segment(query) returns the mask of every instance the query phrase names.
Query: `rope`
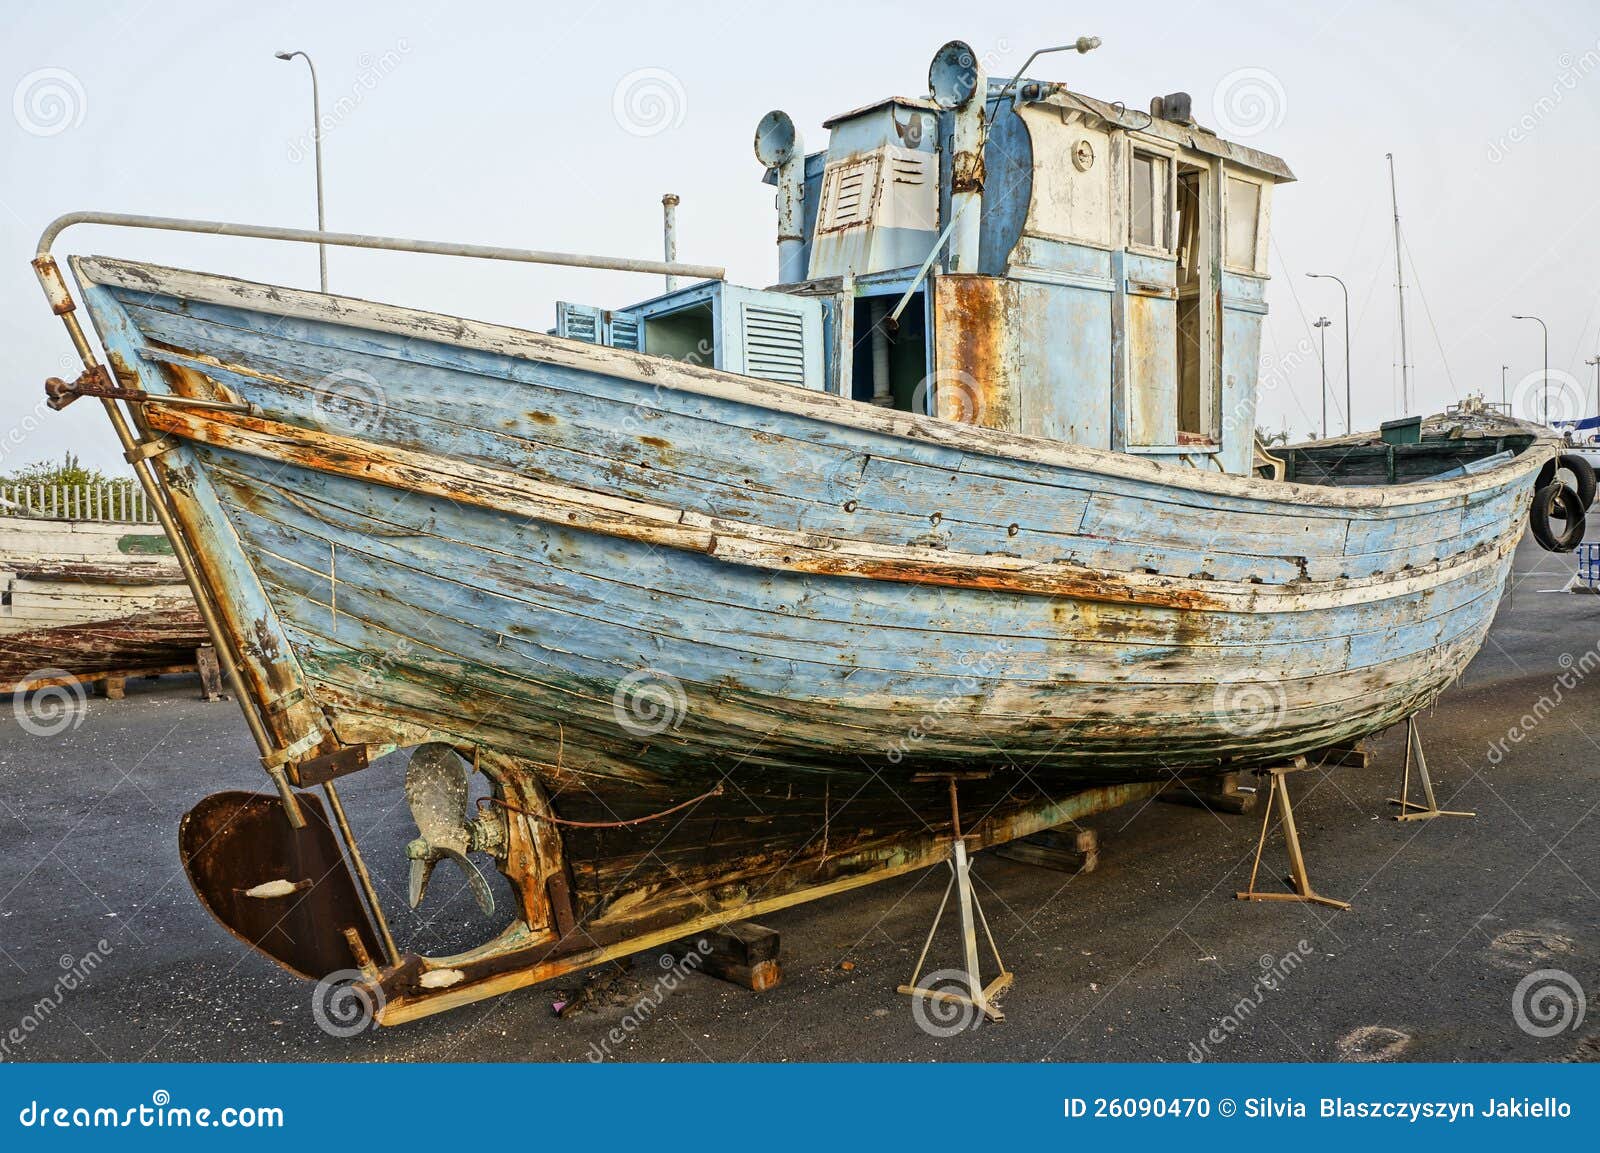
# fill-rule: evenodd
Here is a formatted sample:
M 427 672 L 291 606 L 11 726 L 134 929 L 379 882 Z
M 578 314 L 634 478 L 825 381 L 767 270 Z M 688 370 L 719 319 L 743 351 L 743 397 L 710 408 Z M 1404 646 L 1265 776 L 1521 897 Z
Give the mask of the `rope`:
M 593 822 L 562 819 L 551 814 L 534 812 L 501 798 L 491 796 L 480 798 L 479 807 L 486 801 L 516 813 L 542 820 L 561 826 L 596 829 L 619 828 L 640 824 L 666 817 L 712 797 L 722 795 L 724 791 L 720 781 L 712 790 L 667 809 L 645 816 L 610 822 Z

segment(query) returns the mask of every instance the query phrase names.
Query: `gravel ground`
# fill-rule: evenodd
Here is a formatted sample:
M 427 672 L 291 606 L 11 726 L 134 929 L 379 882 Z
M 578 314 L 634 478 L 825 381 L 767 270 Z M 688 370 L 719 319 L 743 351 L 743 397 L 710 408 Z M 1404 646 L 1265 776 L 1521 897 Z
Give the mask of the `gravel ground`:
M 1386 819 L 1384 799 L 1398 787 L 1403 728 L 1382 735 L 1371 766 L 1293 777 L 1302 840 L 1318 890 L 1354 902 L 1348 913 L 1294 903 L 1245 905 L 1232 899 L 1247 878 L 1259 820 L 1152 802 L 1093 817 L 1102 842 L 1099 869 L 1077 877 L 979 855 L 980 894 L 1016 984 L 1003 1000 L 1005 1020 L 945 1037 L 924 1032 L 895 986 L 908 976 L 943 886 L 937 869 L 764 918 L 782 934 L 785 981 L 760 995 L 696 974 L 665 991 L 659 953 L 642 954 L 595 1008 L 557 1020 L 558 982 L 401 1027 L 335 1039 L 313 1021 L 311 988 L 237 943 L 199 907 L 177 862 L 176 833 L 181 813 L 209 791 L 262 787 L 245 725 L 232 704 L 203 704 L 185 677 L 131 683 L 125 701 L 95 700 L 60 734 L 33 737 L 0 712 L 0 830 L 8 862 L 0 893 L 0 1060 L 97 1060 L 717 1060 L 1552 1060 L 1596 1055 L 1596 1019 L 1541 1039 L 1519 1027 L 1512 1002 L 1520 980 L 1537 969 L 1558 970 L 1593 995 L 1600 989 L 1600 684 L 1560 690 L 1555 678 L 1600 643 L 1600 598 L 1559 595 L 1572 563 L 1523 543 L 1515 582 L 1481 656 L 1421 722 L 1442 805 L 1478 811 L 1477 818 L 1401 825 Z M 447 864 L 420 911 L 406 908 L 404 844 L 413 832 L 400 795 L 401 765 L 388 761 L 350 779 L 344 793 L 403 947 L 442 954 L 486 938 L 492 930 Z M 935 943 L 931 969 L 958 961 L 953 930 Z M 1281 839 L 1269 841 L 1264 885 L 1284 869 Z M 1561 703 L 1528 726 L 1518 719 L 1559 692 Z M 94 970 L 72 990 L 62 985 L 93 953 Z M 1524 739 L 1490 754 L 1514 725 Z

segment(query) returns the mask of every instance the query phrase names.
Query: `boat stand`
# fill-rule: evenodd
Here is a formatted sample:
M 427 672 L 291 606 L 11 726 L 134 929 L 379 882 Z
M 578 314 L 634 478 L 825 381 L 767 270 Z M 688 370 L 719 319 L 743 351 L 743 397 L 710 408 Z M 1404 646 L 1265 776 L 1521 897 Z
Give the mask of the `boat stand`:
M 1388 799 L 1390 804 L 1399 806 L 1401 811 L 1393 817 L 1398 821 L 1427 820 L 1443 816 L 1470 818 L 1475 817 L 1475 812 L 1441 810 L 1438 806 L 1414 716 L 1407 721 L 1407 738 L 1401 797 Z M 1426 803 L 1422 804 L 1409 799 L 1409 784 L 1414 762 Z
M 948 779 L 953 822 L 950 859 L 951 876 L 909 982 L 899 986 L 897 992 L 911 996 L 968 1006 L 994 1022 L 1005 1018 L 992 1000 L 1012 984 L 1014 975 L 1006 969 L 971 882 L 970 863 L 961 829 L 955 774 L 931 774 L 926 779 L 941 777 Z M 922 988 L 917 985 L 930 949 L 949 902 L 952 888 L 957 889 L 968 994 Z M 981 983 L 976 927 L 981 924 L 999 971 L 997 977 L 986 986 Z
M 1269 777 L 1269 788 L 1261 832 L 1247 889 L 1236 893 L 1237 899 L 1255 901 L 1296 901 L 1318 904 L 1339 909 L 1350 909 L 1350 903 L 1319 895 L 1315 891 L 1310 880 L 1301 847 L 1286 781 L 1282 779 L 1285 774 L 1305 767 L 1304 758 L 1297 758 L 1297 763 L 1263 770 L 1257 774 Z M 1295 891 L 1288 893 L 1258 891 L 1255 887 L 1272 814 L 1274 797 L 1276 798 L 1291 868 L 1291 882 Z

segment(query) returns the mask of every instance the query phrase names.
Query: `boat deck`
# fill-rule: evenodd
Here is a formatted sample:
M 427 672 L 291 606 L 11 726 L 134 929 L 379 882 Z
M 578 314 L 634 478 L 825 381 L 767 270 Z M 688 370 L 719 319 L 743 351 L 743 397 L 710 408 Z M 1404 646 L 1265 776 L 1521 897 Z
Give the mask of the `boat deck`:
M 1520 977 L 1543 966 L 1568 970 L 1590 990 L 1600 981 L 1600 863 L 1600 692 L 1585 684 L 1492 765 L 1488 750 L 1555 683 L 1564 651 L 1577 663 L 1600 629 L 1600 598 L 1545 594 L 1567 583 L 1573 562 L 1522 542 L 1515 580 L 1481 655 L 1421 723 L 1442 806 L 1477 810 L 1477 820 L 1400 825 L 1376 818 L 1398 782 L 1403 730 L 1382 735 L 1370 766 L 1294 777 L 1300 831 L 1318 890 L 1355 903 L 1348 913 L 1291 904 L 1252 907 L 1231 899 L 1247 878 L 1259 821 L 1171 805 L 1130 806 L 1088 821 L 1101 835 L 1100 868 L 1075 878 L 980 854 L 975 868 L 983 901 L 1016 984 L 1003 1000 L 1006 1021 L 943 1040 L 924 1035 L 894 988 L 910 971 L 943 885 L 936 870 L 762 918 L 783 934 L 785 982 L 762 995 L 696 976 L 673 991 L 611 1053 L 626 1060 L 1183 1060 L 1242 999 L 1256 997 L 1262 957 L 1281 958 L 1305 941 L 1311 953 L 1222 1043 L 1209 1045 L 1212 1060 L 1336 1060 L 1404 1034 L 1403 1060 L 1553 1059 L 1600 1052 L 1600 1020 L 1543 1042 L 1524 1034 L 1511 1019 L 1511 994 Z M 110 956 L 8 1055 L 13 1060 L 163 1059 L 584 1060 L 664 973 L 654 952 L 637 958 L 608 1006 L 559 1021 L 550 1012 L 558 982 L 421 1022 L 342 1041 L 323 1035 L 310 1016 L 310 988 L 229 939 L 190 896 L 173 848 L 179 814 L 212 789 L 262 787 L 247 732 L 235 707 L 199 703 L 190 680 L 131 683 L 126 701 L 91 701 L 82 725 L 54 737 L 28 738 L 13 724 L 0 731 L 0 829 L 15 867 L 0 900 L 0 949 L 11 976 L 0 984 L 0 1020 L 19 1022 L 58 980 L 61 957 L 81 958 L 105 939 Z M 441 871 L 420 916 L 406 911 L 404 843 L 412 834 L 393 764 L 351 778 L 345 797 L 401 940 L 438 953 L 482 938 L 484 925 L 458 875 Z M 1269 841 L 1262 885 L 1284 866 L 1281 840 Z M 954 936 L 936 942 L 929 969 L 957 960 Z

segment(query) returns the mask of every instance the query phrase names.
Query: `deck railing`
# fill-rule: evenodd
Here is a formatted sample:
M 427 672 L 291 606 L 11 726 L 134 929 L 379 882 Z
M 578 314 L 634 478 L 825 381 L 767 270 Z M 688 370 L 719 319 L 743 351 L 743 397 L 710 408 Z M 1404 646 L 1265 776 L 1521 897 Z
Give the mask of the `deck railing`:
M 131 480 L 125 483 L 90 485 L 22 485 L 0 484 L 0 516 L 143 524 L 155 523 L 157 518 L 141 488 Z

